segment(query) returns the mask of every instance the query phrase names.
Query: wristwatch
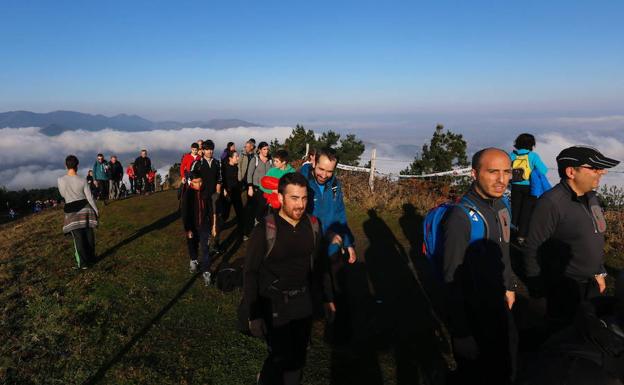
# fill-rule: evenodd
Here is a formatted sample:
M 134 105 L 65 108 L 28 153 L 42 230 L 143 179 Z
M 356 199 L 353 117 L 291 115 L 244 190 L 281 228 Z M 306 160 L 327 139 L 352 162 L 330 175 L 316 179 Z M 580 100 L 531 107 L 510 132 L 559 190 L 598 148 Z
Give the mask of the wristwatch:
M 604 272 L 602 273 L 596 274 L 593 276 L 597 278 L 600 277 L 605 278 L 608 274 L 609 273 Z

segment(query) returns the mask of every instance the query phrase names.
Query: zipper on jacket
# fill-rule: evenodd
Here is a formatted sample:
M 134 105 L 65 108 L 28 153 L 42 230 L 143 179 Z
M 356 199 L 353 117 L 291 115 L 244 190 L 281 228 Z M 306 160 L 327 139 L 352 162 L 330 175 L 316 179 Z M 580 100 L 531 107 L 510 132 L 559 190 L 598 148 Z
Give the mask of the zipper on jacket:
M 579 202 L 583 208 L 584 210 L 590 218 L 592 222 L 594 229 L 594 233 L 598 233 L 597 227 L 593 217 L 586 206 L 583 202 Z

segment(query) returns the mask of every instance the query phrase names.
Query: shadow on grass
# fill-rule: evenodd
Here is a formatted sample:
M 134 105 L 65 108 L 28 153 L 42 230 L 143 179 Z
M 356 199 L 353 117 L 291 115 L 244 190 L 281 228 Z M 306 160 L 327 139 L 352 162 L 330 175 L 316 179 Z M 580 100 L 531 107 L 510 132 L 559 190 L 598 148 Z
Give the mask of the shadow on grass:
M 109 248 L 102 253 L 96 258 L 98 262 L 115 253 L 119 249 L 124 246 L 149 233 L 153 231 L 162 229 L 175 221 L 179 218 L 179 213 L 176 209 L 176 211 L 169 214 L 157 220 L 150 224 L 145 226 L 138 230 L 127 238 Z
M 102 380 L 108 370 L 109 370 L 122 359 L 124 355 L 128 353 L 136 343 L 148 333 L 151 327 L 159 321 L 181 298 L 191 287 L 201 273 L 197 273 L 192 276 L 170 301 L 135 334 L 130 340 L 98 368 L 96 372 L 83 383 L 86 384 L 95 384 Z M 164 217 L 141 229 L 135 234 L 106 251 L 108 256 L 120 247 L 150 232 L 164 227 L 177 219 L 179 213 L 175 212 Z M 242 243 L 242 236 L 236 231 L 231 231 L 229 235 L 221 243 L 221 249 L 224 250 L 221 263 L 229 263 L 230 258 L 235 254 Z
M 88 385 L 95 384 L 104 378 L 106 372 L 121 360 L 125 354 L 129 352 L 136 343 L 147 334 L 153 325 L 160 321 L 160 320 L 178 301 L 192 286 L 200 273 L 197 273 L 192 276 L 170 301 L 153 317 L 122 347 L 113 355 L 101 365 L 93 375 L 86 380 L 83 384 Z
M 422 218 L 412 205 L 405 205 L 399 222 L 411 247 L 409 255 L 390 228 L 374 209 L 368 211 L 369 218 L 363 223 L 363 230 L 369 241 L 369 246 L 360 262 L 352 265 L 345 264 L 335 275 L 337 284 L 342 289 L 336 299 L 338 312 L 335 320 L 331 368 L 331 384 L 383 384 L 384 380 L 379 355 L 383 350 L 393 353 L 397 384 L 434 384 L 443 383 L 446 370 L 446 363 L 441 351 L 445 343 L 436 335 L 440 325 L 432 304 L 432 298 L 425 290 L 425 282 L 433 281 L 426 261 L 419 252 L 422 241 Z

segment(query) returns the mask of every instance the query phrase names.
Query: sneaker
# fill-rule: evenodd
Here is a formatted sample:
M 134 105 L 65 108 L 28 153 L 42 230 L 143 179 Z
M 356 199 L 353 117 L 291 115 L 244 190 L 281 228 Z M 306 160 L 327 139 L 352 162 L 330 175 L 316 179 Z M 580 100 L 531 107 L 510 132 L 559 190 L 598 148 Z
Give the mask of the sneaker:
M 197 271 L 199 264 L 197 260 L 191 260 L 190 263 L 190 270 L 189 268 L 190 273 L 194 273 L 197 272 Z
M 243 237 L 243 241 L 245 241 L 249 240 L 249 236 L 245 235 Z
M 202 274 L 204 281 L 206 287 L 210 286 L 211 282 L 211 273 L 208 271 L 207 271 Z

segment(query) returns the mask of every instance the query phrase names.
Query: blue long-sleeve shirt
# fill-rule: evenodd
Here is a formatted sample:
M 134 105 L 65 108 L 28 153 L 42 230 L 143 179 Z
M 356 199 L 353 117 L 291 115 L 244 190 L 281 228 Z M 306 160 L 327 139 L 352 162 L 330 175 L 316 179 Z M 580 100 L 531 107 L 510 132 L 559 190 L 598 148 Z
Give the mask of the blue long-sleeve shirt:
M 311 167 L 301 167 L 300 172 L 307 178 L 309 187 L 308 196 L 307 211 L 318 218 L 320 222 L 323 235 L 327 237 L 331 233 L 340 235 L 343 240 L 343 247 L 350 247 L 354 245 L 354 238 L 352 233 L 348 226 L 342 190 L 340 182 L 334 176 L 323 185 L 319 185 L 314 177 Z M 328 245 L 328 256 L 334 253 L 335 246 Z

